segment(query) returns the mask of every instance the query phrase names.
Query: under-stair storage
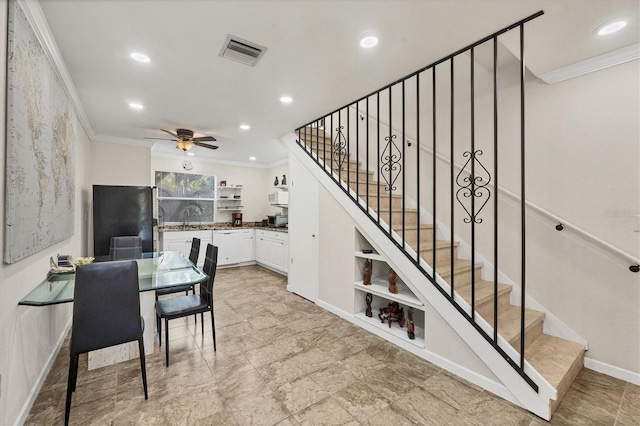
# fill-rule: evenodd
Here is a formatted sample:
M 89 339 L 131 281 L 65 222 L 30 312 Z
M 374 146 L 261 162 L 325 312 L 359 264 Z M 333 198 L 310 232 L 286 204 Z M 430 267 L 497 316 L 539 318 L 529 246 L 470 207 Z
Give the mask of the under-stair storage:
M 384 332 L 392 335 L 406 342 L 421 348 L 425 348 L 424 335 L 425 306 L 402 281 L 400 277 L 396 278 L 397 293 L 390 293 L 389 288 L 389 277 L 392 270 L 383 257 L 375 253 L 364 253 L 358 250 L 355 254 L 356 266 L 356 279 L 354 283 L 355 299 L 355 317 L 359 320 Z M 402 311 L 402 325 L 397 321 L 384 321 L 381 317 L 381 308 L 387 308 L 392 302 L 397 302 Z M 371 275 L 370 284 L 364 284 L 363 279 L 363 273 L 367 260 L 371 266 Z M 409 308 L 412 308 L 413 338 L 409 337 Z M 370 302 L 366 301 L 369 296 Z

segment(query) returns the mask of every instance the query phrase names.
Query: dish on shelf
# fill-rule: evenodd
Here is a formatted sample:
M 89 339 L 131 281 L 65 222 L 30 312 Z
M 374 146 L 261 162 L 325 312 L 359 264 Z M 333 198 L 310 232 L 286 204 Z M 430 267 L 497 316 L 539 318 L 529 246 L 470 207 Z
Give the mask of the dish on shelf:
M 75 265 L 83 265 L 92 263 L 95 258 L 93 257 L 78 257 L 74 259 L 73 258 L 72 263 Z

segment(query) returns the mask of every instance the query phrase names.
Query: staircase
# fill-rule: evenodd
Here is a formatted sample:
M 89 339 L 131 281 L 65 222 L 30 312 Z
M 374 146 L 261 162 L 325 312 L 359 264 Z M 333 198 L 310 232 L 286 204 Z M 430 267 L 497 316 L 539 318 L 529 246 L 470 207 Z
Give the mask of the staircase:
M 343 188 L 348 187 L 357 192 L 369 208 L 371 219 L 389 224 L 398 235 L 402 235 L 404 226 L 405 244 L 418 251 L 418 233 L 420 258 L 431 265 L 434 259 L 433 246 L 434 230 L 432 224 L 418 224 L 419 212 L 417 208 L 402 208 L 403 195 L 395 193 L 390 197 L 385 183 L 375 180 L 373 171 L 361 170 L 362 162 L 354 160 L 332 142 L 331 137 L 321 129 L 309 127 L 298 132 L 297 136 L 321 167 L 331 169 Z M 472 293 L 475 299 L 475 315 L 484 318 L 493 328 L 494 320 L 494 305 L 498 310 L 498 333 L 519 353 L 521 346 L 521 308 L 510 303 L 512 287 L 506 284 L 498 283 L 498 292 L 494 295 L 494 283 L 482 280 L 482 266 L 473 266 L 470 260 L 458 258 L 458 243 L 447 240 L 437 240 L 435 247 L 436 272 L 449 284 L 454 277 L 456 293 L 472 306 Z M 580 344 L 544 334 L 545 313 L 525 308 L 525 358 L 557 391 L 557 399 L 550 401 L 550 414 L 554 411 L 583 366 L 584 347 Z M 497 306 L 493 301 L 497 297 Z

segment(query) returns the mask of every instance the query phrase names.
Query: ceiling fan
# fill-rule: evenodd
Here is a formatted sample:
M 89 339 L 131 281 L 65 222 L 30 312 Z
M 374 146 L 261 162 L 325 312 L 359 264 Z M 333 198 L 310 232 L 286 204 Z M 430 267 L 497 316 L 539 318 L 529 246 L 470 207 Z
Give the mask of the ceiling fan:
M 146 137 L 144 139 L 155 139 L 176 141 L 177 147 L 185 151 L 186 151 L 193 147 L 194 145 L 210 149 L 218 149 L 218 146 L 205 143 L 206 142 L 217 141 L 214 137 L 210 136 L 194 137 L 194 131 L 187 129 L 176 129 L 175 133 L 164 129 L 159 129 L 175 138 L 173 139 Z

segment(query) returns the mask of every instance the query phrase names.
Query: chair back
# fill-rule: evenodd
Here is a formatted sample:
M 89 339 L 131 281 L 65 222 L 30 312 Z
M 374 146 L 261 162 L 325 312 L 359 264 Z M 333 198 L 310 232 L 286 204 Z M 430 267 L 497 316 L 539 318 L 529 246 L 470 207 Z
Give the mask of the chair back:
M 142 242 L 140 236 L 120 236 L 116 237 L 112 237 L 110 243 L 109 260 L 119 260 L 140 259 L 142 256 Z
M 142 326 L 140 314 L 140 304 L 138 278 L 138 265 L 134 260 L 128 261 L 104 262 L 77 266 L 75 276 L 72 334 L 70 348 L 72 354 L 78 354 L 136 340 L 142 336 Z
M 213 303 L 213 286 L 217 269 L 218 247 L 208 243 L 204 263 L 203 272 L 209 276 L 206 282 L 200 284 L 200 294 L 211 306 Z
M 194 237 L 192 240 L 191 248 L 189 256 L 189 260 L 195 265 L 197 265 L 198 257 L 199 257 L 200 245 L 200 239 Z

